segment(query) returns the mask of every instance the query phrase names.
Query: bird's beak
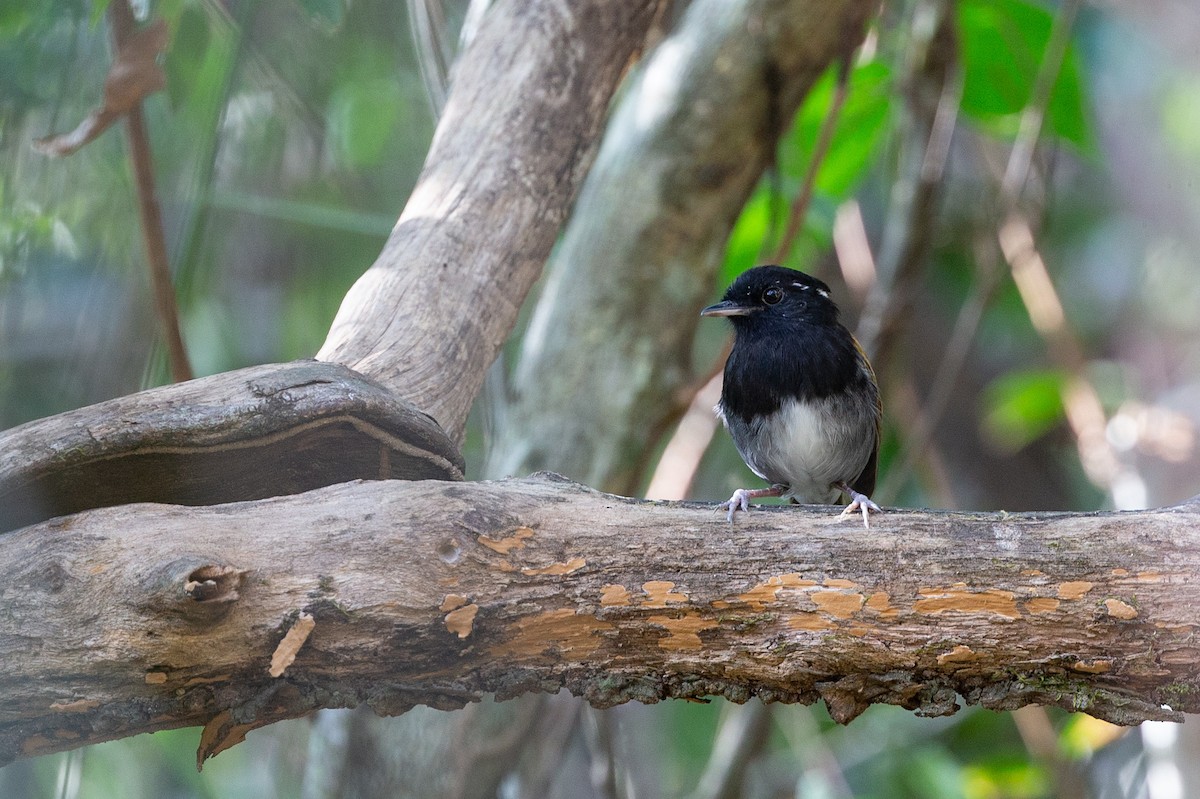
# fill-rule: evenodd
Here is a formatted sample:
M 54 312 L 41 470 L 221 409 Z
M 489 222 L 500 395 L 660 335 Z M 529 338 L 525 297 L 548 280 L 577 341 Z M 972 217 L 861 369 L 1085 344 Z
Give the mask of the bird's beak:
M 755 309 L 751 307 L 740 305 L 736 302 L 731 300 L 726 300 L 709 306 L 700 311 L 700 315 L 704 317 L 722 317 L 743 316 L 750 315 Z

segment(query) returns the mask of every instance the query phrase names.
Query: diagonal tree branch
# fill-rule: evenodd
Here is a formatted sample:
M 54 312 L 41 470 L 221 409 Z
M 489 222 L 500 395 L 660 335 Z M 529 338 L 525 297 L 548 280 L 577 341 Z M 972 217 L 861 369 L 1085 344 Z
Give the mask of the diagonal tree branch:
M 593 0 L 570 4 L 502 0 L 489 10 L 487 22 L 455 66 L 455 81 L 419 182 L 380 257 L 347 294 L 318 359 L 342 363 L 378 381 L 431 414 L 457 442 L 485 374 L 511 330 L 526 294 L 539 275 L 590 162 L 613 91 L 639 50 L 661 3 L 653 1 L 614 4 Z
M 706 695 L 808 703 L 824 698 L 834 718 L 846 723 L 876 701 L 935 715 L 954 712 L 957 699 L 1005 710 L 1031 703 L 1059 705 L 1125 724 L 1200 710 L 1194 608 L 1200 600 L 1200 502 L 1155 511 L 1097 514 L 888 513 L 866 537 L 825 508 L 757 509 L 732 529 L 706 506 L 635 501 L 546 476 L 496 483 L 397 481 L 346 484 L 273 500 L 204 508 L 138 505 L 92 511 L 11 532 L 0 555 L 6 613 L 0 616 L 0 762 L 141 732 L 208 722 L 201 754 L 211 754 L 257 726 L 319 708 L 367 704 L 381 714 L 400 713 L 417 703 L 453 708 L 492 692 L 502 698 L 565 687 L 598 706 Z M 269 676 L 272 656 L 302 613 L 316 621 L 281 678 Z

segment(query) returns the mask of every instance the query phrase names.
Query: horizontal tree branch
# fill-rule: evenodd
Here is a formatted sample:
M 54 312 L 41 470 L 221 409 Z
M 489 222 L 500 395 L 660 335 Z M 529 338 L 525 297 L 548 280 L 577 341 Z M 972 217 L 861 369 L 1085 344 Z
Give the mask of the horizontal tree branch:
M 502 698 L 565 687 L 598 705 L 710 695 L 808 703 L 824 698 L 834 718 L 845 723 L 876 701 L 896 704 L 930 716 L 954 712 L 958 699 L 1004 710 L 1030 703 L 1058 705 L 1125 724 L 1200 711 L 1196 608 L 1200 603 L 1200 502 L 1160 510 L 1105 514 L 885 512 L 868 533 L 830 507 L 755 508 L 731 526 L 709 505 L 639 501 L 600 493 L 550 475 L 491 483 L 381 481 L 348 483 L 293 496 L 212 507 L 128 505 L 59 518 L 7 534 L 0 555 L 0 603 L 0 762 L 169 727 L 206 724 L 200 755 L 213 755 L 255 727 L 320 708 L 368 704 L 381 714 L 398 714 L 418 703 L 449 709 L 492 693 Z

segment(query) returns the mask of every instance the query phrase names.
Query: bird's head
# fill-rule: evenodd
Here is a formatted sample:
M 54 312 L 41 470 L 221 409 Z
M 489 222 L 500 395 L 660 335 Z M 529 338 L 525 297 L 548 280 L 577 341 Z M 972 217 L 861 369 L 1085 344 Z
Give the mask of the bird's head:
M 799 271 L 779 266 L 769 265 L 755 267 L 741 274 L 728 288 L 721 302 L 708 306 L 701 311 L 701 316 L 728 317 L 737 329 L 753 329 L 794 321 L 819 325 L 837 323 L 838 309 L 830 297 L 829 287 L 822 281 Z

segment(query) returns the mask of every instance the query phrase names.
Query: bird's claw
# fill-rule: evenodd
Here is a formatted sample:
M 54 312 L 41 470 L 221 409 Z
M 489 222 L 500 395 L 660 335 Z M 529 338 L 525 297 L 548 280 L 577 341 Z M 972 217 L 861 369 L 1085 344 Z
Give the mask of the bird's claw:
M 727 501 L 721 503 L 718 508 L 722 510 L 728 510 L 727 519 L 730 524 L 733 524 L 736 511 L 740 509 L 744 512 L 748 512 L 749 508 L 750 491 L 746 489 L 737 489 Z
M 869 513 L 872 512 L 882 513 L 882 509 L 867 496 L 861 493 L 851 490 L 848 493 L 851 498 L 850 504 L 843 510 L 841 515 L 850 515 L 857 511 L 861 511 L 862 516 L 865 528 L 869 530 Z

